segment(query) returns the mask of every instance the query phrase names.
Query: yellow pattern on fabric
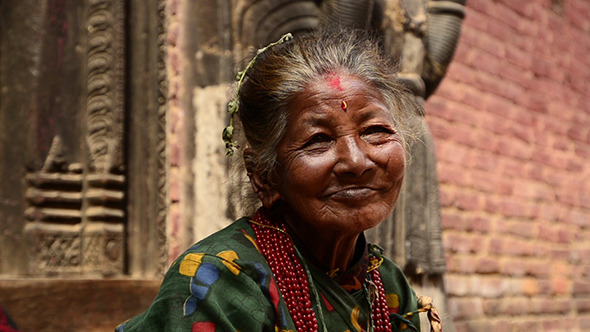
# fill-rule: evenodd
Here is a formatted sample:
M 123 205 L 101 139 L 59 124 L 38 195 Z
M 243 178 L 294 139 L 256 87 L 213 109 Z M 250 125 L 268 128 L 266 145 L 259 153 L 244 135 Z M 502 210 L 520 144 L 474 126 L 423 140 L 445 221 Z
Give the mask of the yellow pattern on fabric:
M 386 298 L 387 306 L 392 309 L 399 308 L 399 297 L 398 295 L 394 293 L 390 293 L 385 296 Z
M 353 277 L 355 284 L 351 285 L 342 285 L 342 289 L 343 287 L 346 291 L 350 292 L 354 290 L 358 290 L 358 289 L 362 288 L 362 285 L 356 276 Z
M 224 251 L 217 254 L 217 257 L 221 258 L 223 263 L 234 275 L 238 275 L 240 273 L 241 267 L 235 263 L 234 264 L 234 260 L 239 259 L 239 258 L 236 252 L 232 250 L 228 251 Z
M 358 332 L 360 332 L 363 330 L 358 322 L 358 321 L 360 313 L 360 309 L 357 305 L 352 311 L 351 316 L 351 321 L 353 325 Z
M 191 277 L 195 276 L 197 270 L 202 263 L 202 259 L 204 255 L 203 253 L 188 253 L 184 258 L 180 264 L 179 269 L 179 273 L 183 275 Z
M 260 253 L 260 250 L 256 242 L 253 237 L 248 234 L 244 234 L 244 235 L 256 248 Z

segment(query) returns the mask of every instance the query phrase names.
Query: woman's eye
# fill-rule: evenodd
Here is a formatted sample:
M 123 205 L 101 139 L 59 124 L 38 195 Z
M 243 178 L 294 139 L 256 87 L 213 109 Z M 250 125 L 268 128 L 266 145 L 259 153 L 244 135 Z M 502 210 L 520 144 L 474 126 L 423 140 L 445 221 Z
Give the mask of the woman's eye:
M 325 134 L 319 133 L 321 134 L 316 134 L 311 137 L 304 145 L 303 148 L 318 148 L 330 143 L 332 141 L 331 137 Z
M 362 135 L 364 139 L 370 143 L 375 144 L 381 144 L 386 142 L 390 140 L 395 133 L 395 131 L 388 127 L 384 126 L 372 126 L 363 131 Z

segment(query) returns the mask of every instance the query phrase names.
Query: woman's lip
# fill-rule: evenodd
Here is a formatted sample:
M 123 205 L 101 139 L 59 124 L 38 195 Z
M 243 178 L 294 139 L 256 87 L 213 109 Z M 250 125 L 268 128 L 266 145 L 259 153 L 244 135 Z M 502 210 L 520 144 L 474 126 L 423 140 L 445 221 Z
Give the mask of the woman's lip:
M 327 195 L 327 197 L 343 199 L 362 199 L 367 197 L 375 193 L 376 191 L 375 189 L 368 187 L 353 187 L 349 188 L 344 188 L 335 190 Z

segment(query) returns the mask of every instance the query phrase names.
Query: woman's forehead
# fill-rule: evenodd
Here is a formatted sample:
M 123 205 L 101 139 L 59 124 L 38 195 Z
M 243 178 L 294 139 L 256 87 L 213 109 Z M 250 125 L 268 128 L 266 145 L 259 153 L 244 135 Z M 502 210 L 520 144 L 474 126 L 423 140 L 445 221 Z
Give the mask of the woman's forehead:
M 361 109 L 363 113 L 370 111 L 375 116 L 385 115 L 389 118 L 390 113 L 379 90 L 378 90 L 361 80 L 351 75 L 341 75 L 337 73 L 330 73 L 323 76 L 307 85 L 305 89 L 298 93 L 289 105 L 287 110 L 292 121 L 295 117 L 299 120 L 312 121 L 327 117 L 352 115 L 350 116 L 356 116 Z
M 296 94 L 293 99 L 290 106 L 305 106 L 309 104 L 337 101 L 339 106 L 342 100 L 347 103 L 353 99 L 360 97 L 378 103 L 384 103 L 384 99 L 380 90 L 358 77 L 347 72 L 331 71 L 316 78 L 308 82 L 301 91 Z

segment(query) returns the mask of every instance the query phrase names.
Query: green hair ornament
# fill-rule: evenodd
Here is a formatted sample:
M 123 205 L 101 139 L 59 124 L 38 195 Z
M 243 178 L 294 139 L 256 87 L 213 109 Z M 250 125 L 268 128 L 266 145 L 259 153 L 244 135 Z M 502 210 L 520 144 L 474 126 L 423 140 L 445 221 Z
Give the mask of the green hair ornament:
M 258 56 L 270 48 L 278 44 L 291 40 L 293 37 L 291 33 L 287 33 L 281 37 L 278 41 L 271 43 L 263 48 L 259 49 L 243 71 L 241 71 L 236 75 L 235 80 L 238 82 L 235 96 L 227 105 L 227 111 L 230 117 L 229 124 L 223 131 L 222 136 L 226 149 L 226 155 L 231 157 L 234 153 L 234 148 L 238 148 L 237 143 L 233 141 L 234 135 L 233 119 L 238 110 L 238 98 L 241 86 L 242 83 L 248 71 L 254 64 Z

